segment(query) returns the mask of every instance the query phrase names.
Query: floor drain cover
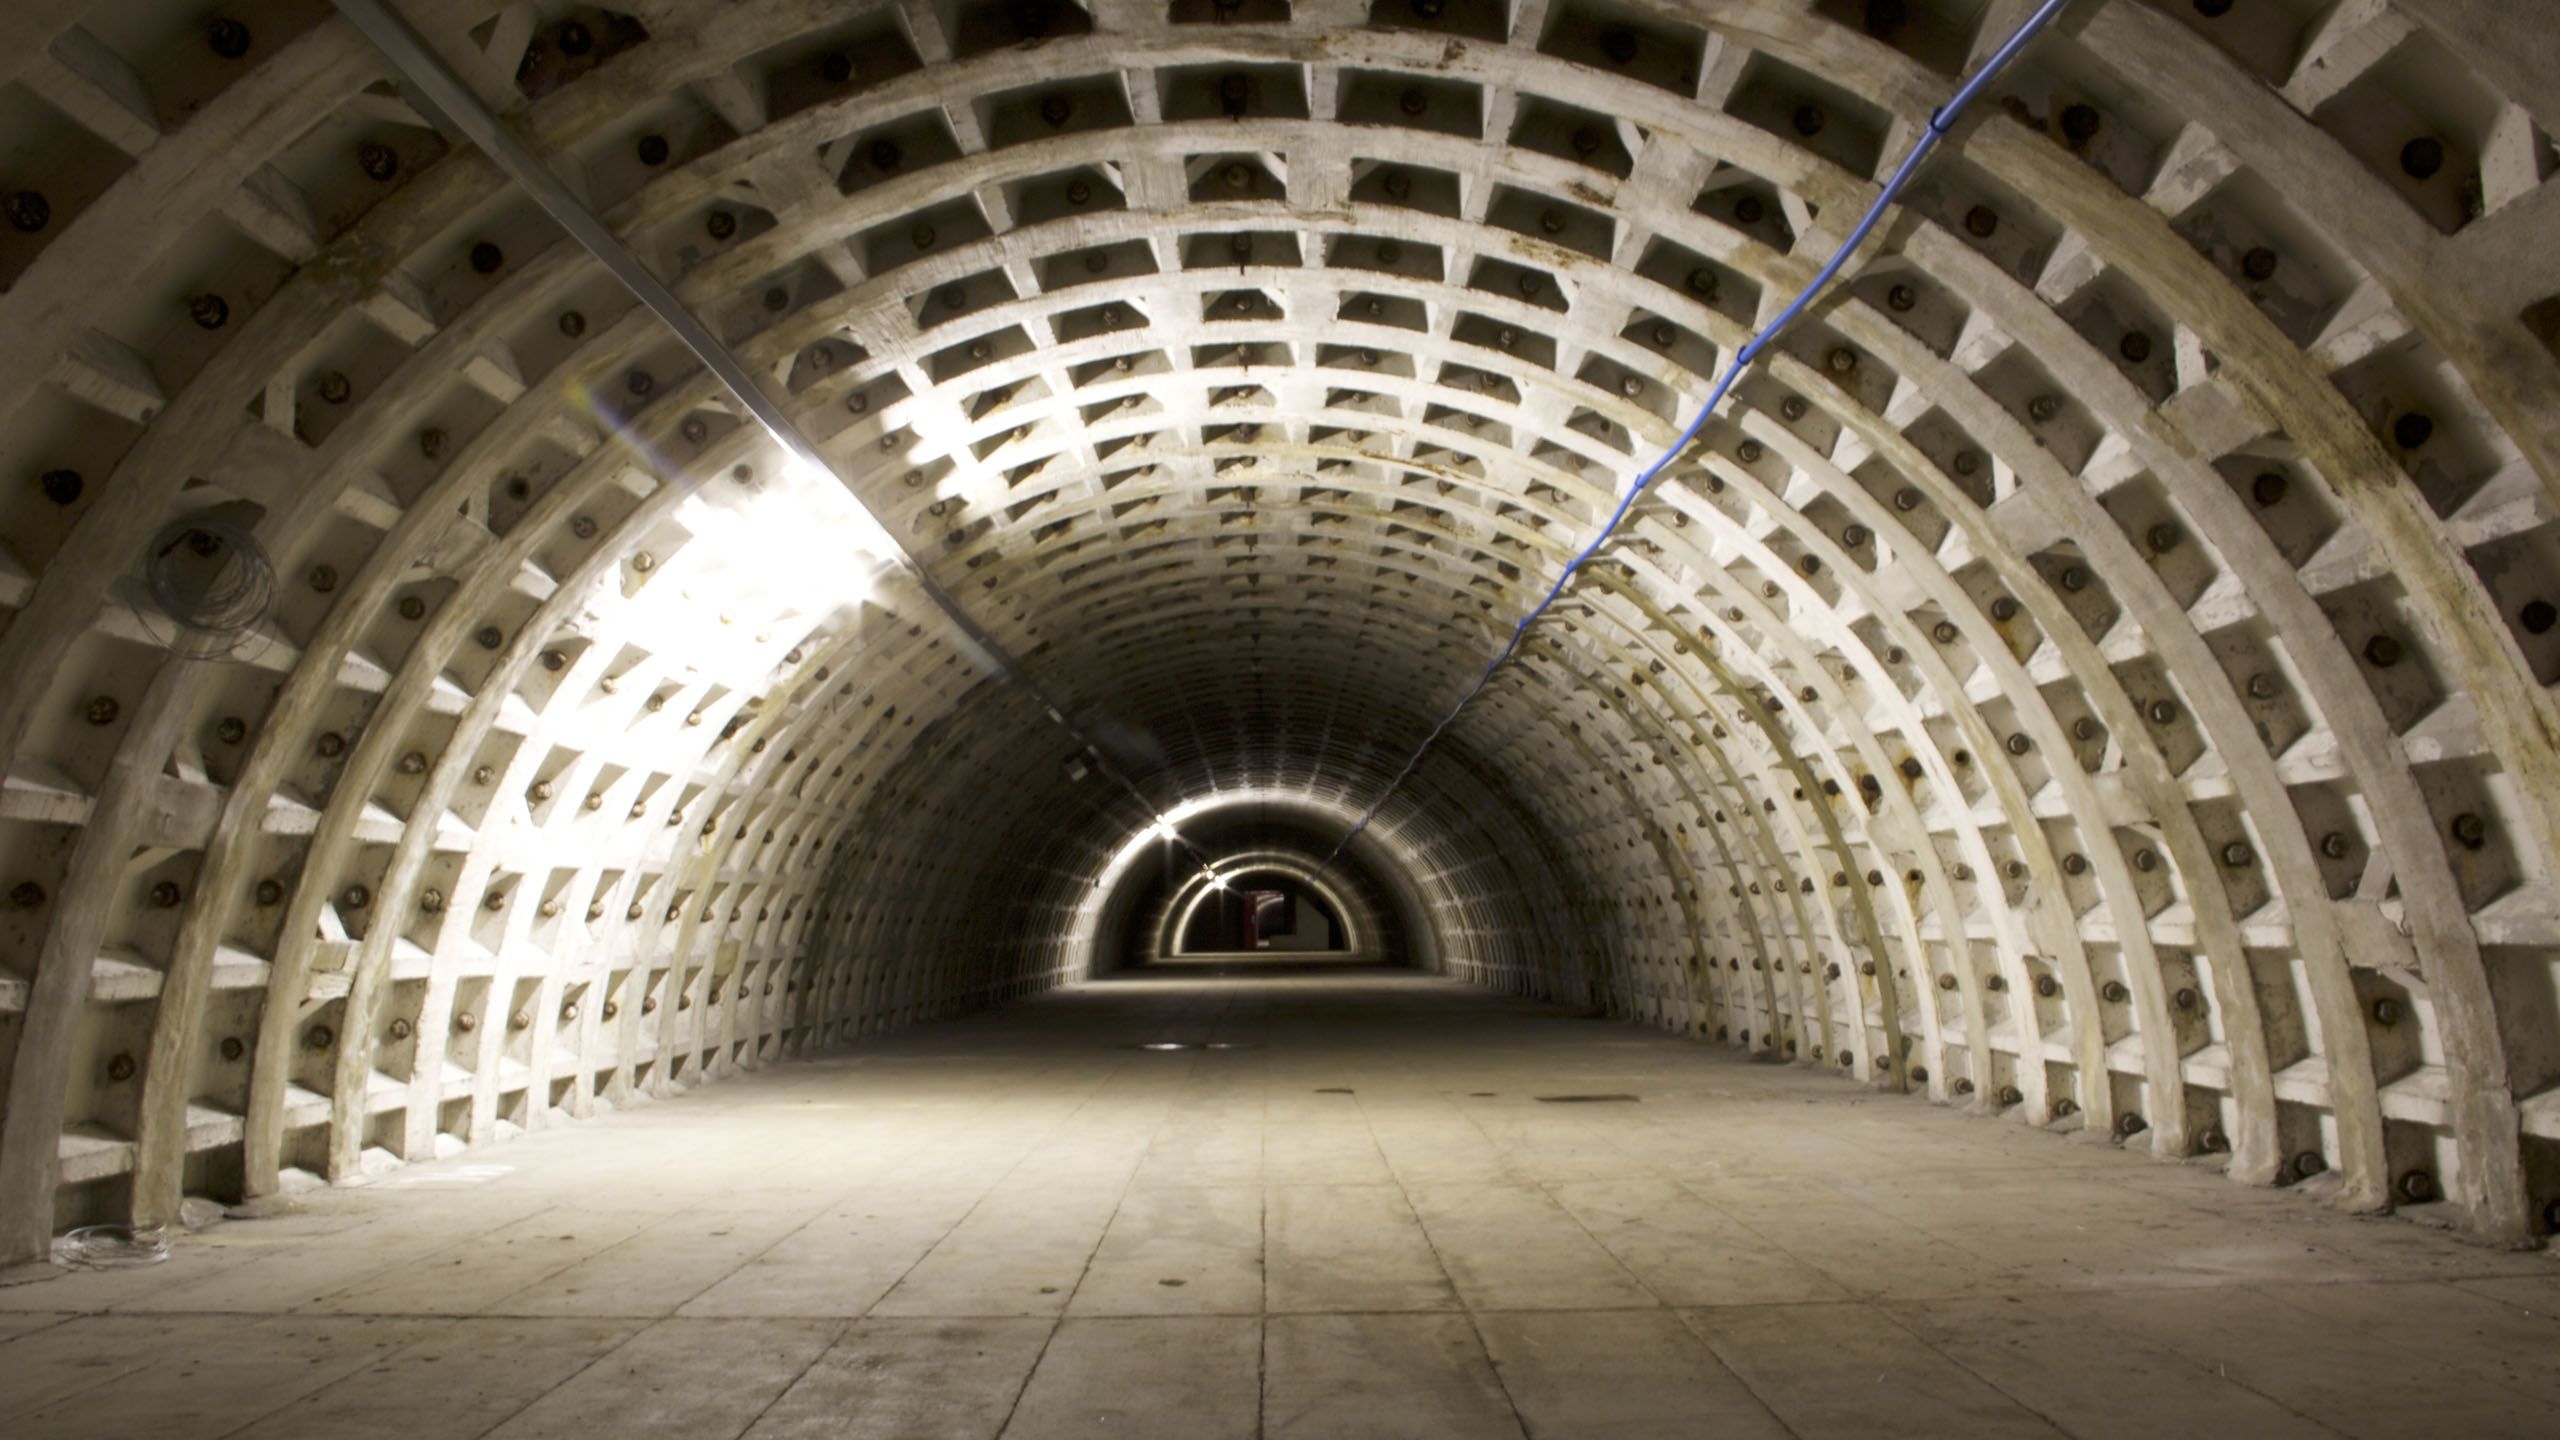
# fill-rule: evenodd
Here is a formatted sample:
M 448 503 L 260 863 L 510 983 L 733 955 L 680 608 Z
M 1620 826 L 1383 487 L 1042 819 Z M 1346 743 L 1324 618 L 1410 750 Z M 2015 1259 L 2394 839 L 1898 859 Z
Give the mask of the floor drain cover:
M 1614 1093 L 1599 1094 L 1579 1094 L 1543 1095 L 1535 1097 L 1540 1103 L 1636 1103 L 1640 1098 L 1634 1094 Z

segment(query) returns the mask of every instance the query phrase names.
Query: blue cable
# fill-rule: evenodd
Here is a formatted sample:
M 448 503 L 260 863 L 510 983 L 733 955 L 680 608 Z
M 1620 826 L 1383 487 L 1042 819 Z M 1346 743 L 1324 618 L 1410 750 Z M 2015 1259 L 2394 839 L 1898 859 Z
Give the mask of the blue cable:
M 1639 473 L 1596 536 L 1565 566 L 1539 604 L 1518 621 L 1506 644 L 1468 689 L 1426 735 L 1380 795 L 1334 846 L 1316 873 L 1321 877 L 1352 839 L 1366 829 L 1436 741 L 1517 652 L 1529 628 L 1550 609 L 1579 570 L 1608 542 L 1636 501 L 1665 467 L 1690 447 L 1743 372 L 1829 286 L 1956 119 L 1987 85 L 2071 0 L 2045 0 L 1943 107 L 1938 108 L 1898 169 L 1832 257 L 1776 318 L 1739 348 L 1696 415 L 1669 446 Z

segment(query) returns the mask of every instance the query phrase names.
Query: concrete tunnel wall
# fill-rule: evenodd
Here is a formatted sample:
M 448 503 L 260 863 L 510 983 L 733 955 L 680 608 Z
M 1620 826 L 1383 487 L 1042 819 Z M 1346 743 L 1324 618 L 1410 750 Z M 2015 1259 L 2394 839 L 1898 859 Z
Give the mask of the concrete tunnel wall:
M 2479 0 L 2080 0 L 1959 129 L 1830 299 L 1793 330 L 1380 817 L 1362 864 L 1414 906 L 1433 967 L 2025 1124 L 2112 1134 L 2164 1158 L 2223 1152 L 2236 1181 L 2305 1184 L 2353 1207 L 2429 1206 L 2502 1243 L 2549 1230 L 2560 1193 L 2560 714 L 2555 714 L 2560 265 L 2550 234 L 2560 57 L 2532 9 Z M 0 572 L 0 1258 L 37 1253 L 54 1227 L 359 1176 L 1054 985 L 1088 965 L 1111 854 L 1153 817 L 1067 765 L 1073 747 L 897 577 L 861 564 L 833 480 L 793 472 L 690 355 L 481 156 L 450 141 L 355 30 L 319 2 L 46 0 L 1 15 Z M 405 0 L 399 8 L 781 394 L 855 494 L 929 557 L 934 578 L 1076 709 L 1113 718 L 1153 804 L 1279 796 L 1336 821 L 1364 809 L 1746 336 L 1811 274 L 1934 109 L 2027 7 L 2012 0 L 1194 0 L 1007 5 Z M 187 551 L 227 557 L 219 622 L 183 630 L 161 606 Z

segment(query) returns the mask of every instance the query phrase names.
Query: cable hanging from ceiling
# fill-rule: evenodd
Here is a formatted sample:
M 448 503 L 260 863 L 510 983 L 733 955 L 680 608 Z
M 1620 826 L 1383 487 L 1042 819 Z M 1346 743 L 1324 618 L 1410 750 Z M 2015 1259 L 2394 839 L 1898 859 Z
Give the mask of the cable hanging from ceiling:
M 1660 474 L 1693 445 L 1743 373 L 1836 279 L 1929 155 L 1983 90 L 2072 0 L 2043 0 L 1946 104 L 1936 109 L 1901 164 L 1825 265 L 1775 317 L 1738 348 L 1707 397 L 1675 439 L 1635 476 L 1596 535 L 1562 569 L 1541 600 L 1516 623 L 1505 645 L 1422 739 L 1376 798 L 1335 844 L 1317 873 L 1321 875 L 1372 822 L 1436 742 L 1519 650 L 1530 628 L 1551 609 L 1580 570 L 1606 546 L 1638 500 Z

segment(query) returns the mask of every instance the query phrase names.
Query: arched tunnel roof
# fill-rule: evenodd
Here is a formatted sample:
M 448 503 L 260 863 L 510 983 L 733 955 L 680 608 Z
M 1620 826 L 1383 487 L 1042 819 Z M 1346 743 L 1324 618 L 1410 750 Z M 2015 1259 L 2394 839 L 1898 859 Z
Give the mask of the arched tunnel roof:
M 0 772 L 0 1206 L 8 1255 L 81 1218 L 168 1216 L 180 1198 L 349 1177 L 1073 978 L 1113 854 L 1167 810 L 1253 797 L 1348 827 L 1696 406 L 1718 366 L 1813 274 L 1956 85 L 2028 7 L 1924 0 L 1260 0 L 399 5 L 431 46 L 777 395 L 833 473 L 790 462 L 701 363 L 326 4 L 245 0 L 213 26 L 190 6 L 50 0 L 0 17 L 0 335 Z M 2560 67 L 2529 6 L 2080 0 L 1962 122 L 1831 293 L 1781 340 L 1387 805 L 1351 857 L 1427 917 L 1429 958 L 1452 973 L 2038 1124 L 2112 1128 L 2165 1156 L 2215 1151 L 2260 1184 L 2329 1172 L 2353 1204 L 2449 1198 L 2477 1234 L 2522 1239 L 2560 1192 L 2560 714 L 2555 714 L 2560 264 L 2548 246 Z M 859 501 L 1098 747 L 1123 789 L 866 541 Z

